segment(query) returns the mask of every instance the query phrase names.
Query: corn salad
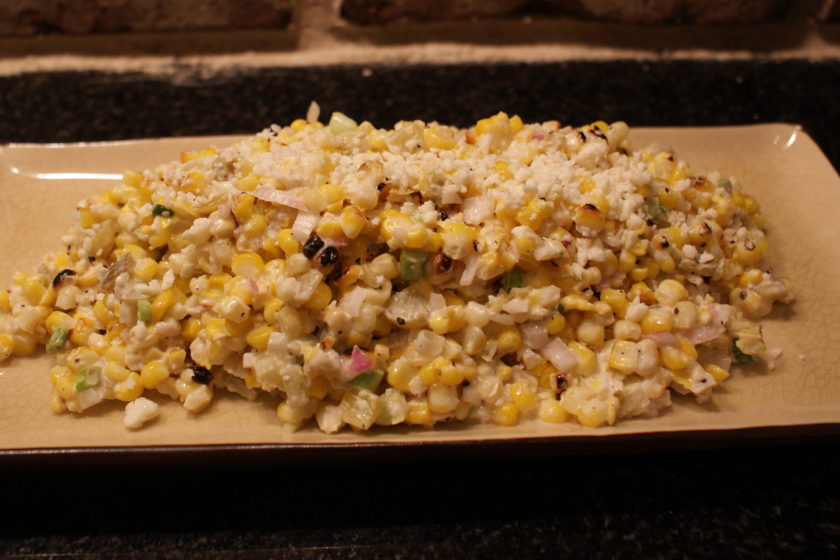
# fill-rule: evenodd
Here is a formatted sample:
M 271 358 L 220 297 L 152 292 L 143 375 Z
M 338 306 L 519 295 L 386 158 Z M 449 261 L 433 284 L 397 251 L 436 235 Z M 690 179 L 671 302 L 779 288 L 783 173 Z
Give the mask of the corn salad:
M 61 239 L 63 250 L 47 257 L 34 273 L 15 273 L 11 289 L 0 292 L 0 359 L 44 350 L 54 354 L 52 409 L 80 413 L 106 399 L 126 402 L 125 426 L 135 429 L 157 416 L 156 394 L 172 397 L 193 413 L 206 408 L 221 389 L 252 399 L 265 392 L 276 402 L 278 420 L 295 429 L 311 419 L 325 432 L 402 424 L 430 426 L 438 422 L 469 419 L 511 426 L 529 418 L 595 427 L 642 415 L 654 415 L 671 405 L 671 391 L 704 399 L 728 378 L 733 363 L 750 363 L 767 353 L 757 319 L 770 311 L 774 302 L 792 300 L 790 281 L 774 277 L 766 263 L 767 247 L 759 204 L 732 178 L 695 174 L 669 149 L 656 146 L 633 152 L 627 141 L 627 124 L 599 122 L 575 128 L 552 121 L 532 125 L 500 112 L 467 129 L 417 121 L 401 122 L 389 131 L 335 112 L 327 125 L 320 123 L 314 104 L 308 119 L 272 127 L 222 150 L 207 146 L 151 171 L 127 171 L 121 185 L 78 204 L 79 222 Z

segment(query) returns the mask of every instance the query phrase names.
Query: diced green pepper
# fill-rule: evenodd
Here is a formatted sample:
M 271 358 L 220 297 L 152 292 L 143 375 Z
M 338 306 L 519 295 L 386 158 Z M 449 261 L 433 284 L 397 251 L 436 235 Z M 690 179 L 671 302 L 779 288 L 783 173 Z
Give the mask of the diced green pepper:
M 737 345 L 737 338 L 733 338 L 732 343 L 732 353 L 734 358 L 736 362 L 743 364 L 750 364 L 756 362 L 755 356 L 748 354 L 744 353 Z
M 170 217 L 174 215 L 174 212 L 170 209 L 160 204 L 155 204 L 152 209 L 152 214 L 156 216 Z
M 68 334 L 66 330 L 60 327 L 56 327 L 46 345 L 46 351 L 49 353 L 54 353 L 64 347 L 68 339 Z
M 137 303 L 138 316 L 141 321 L 145 323 L 149 323 L 153 320 L 152 308 L 151 303 L 147 300 L 139 300 Z
M 522 287 L 523 283 L 523 276 L 522 271 L 517 268 L 513 268 L 505 274 L 502 278 L 502 286 L 508 293 L 514 288 Z
M 361 389 L 373 392 L 377 389 L 384 375 L 381 371 L 374 370 L 368 371 L 359 374 L 348 382 L 348 385 Z
M 426 268 L 429 258 L 428 253 L 417 250 L 403 249 L 400 255 L 399 269 L 401 277 L 406 280 L 411 281 L 424 277 L 426 274 Z

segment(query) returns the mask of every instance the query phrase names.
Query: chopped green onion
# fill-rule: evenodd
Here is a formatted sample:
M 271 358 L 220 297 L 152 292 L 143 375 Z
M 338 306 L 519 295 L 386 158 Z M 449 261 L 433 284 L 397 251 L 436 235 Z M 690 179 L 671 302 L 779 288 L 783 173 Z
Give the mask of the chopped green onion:
M 373 370 L 365 372 L 359 374 L 348 382 L 348 385 L 361 389 L 373 392 L 377 389 L 384 375 L 382 371 Z
M 152 209 L 152 214 L 156 216 L 170 217 L 174 215 L 174 212 L 170 209 L 160 204 L 155 204 Z
M 565 314 L 565 306 L 562 304 L 558 304 L 556 308 L 556 309 L 561 315 L 564 314 Z
M 329 131 L 336 135 L 339 135 L 345 132 L 351 131 L 356 129 L 358 125 L 354 120 L 340 112 L 333 112 L 328 125 Z
M 56 327 L 46 345 L 46 351 L 49 353 L 54 353 L 61 349 L 66 343 L 68 338 L 68 334 L 66 330 L 60 327 Z
M 410 281 L 416 280 L 426 275 L 426 267 L 429 257 L 428 253 L 417 250 L 405 249 L 401 251 L 399 267 L 400 274 L 403 279 Z
M 734 358 L 736 362 L 743 364 L 750 364 L 756 362 L 756 358 L 752 355 L 744 353 L 737 345 L 737 338 L 733 338 L 732 343 L 732 353 Z
M 718 187 L 723 188 L 727 193 L 731 193 L 733 187 L 731 182 L 729 179 L 723 178 L 718 181 Z
M 84 368 L 77 373 L 77 381 L 75 387 L 76 391 L 80 392 L 92 387 L 96 386 L 100 383 L 101 377 L 101 371 L 99 367 L 95 366 L 92 366 L 88 368 Z
M 664 216 L 667 215 L 667 210 L 665 206 L 660 202 L 658 206 L 659 208 L 660 214 Z
M 522 287 L 523 281 L 523 276 L 522 271 L 517 268 L 513 268 L 505 274 L 502 278 L 502 286 L 508 293 L 514 288 Z
M 149 323 L 153 320 L 152 308 L 151 303 L 147 300 L 138 300 L 137 305 L 138 315 L 140 320 L 145 323 Z

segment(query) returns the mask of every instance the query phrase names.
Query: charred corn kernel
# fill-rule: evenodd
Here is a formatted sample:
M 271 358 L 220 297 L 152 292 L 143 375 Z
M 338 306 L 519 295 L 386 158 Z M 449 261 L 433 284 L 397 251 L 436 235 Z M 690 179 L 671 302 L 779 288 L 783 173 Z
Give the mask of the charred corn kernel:
M 339 222 L 332 220 L 323 220 L 317 225 L 316 231 L 319 236 L 323 238 L 337 238 L 343 235 L 343 231 Z
M 690 362 L 689 356 L 672 346 L 664 346 L 659 349 L 660 359 L 665 366 L 673 370 L 680 370 L 686 368 Z
M 577 363 L 576 370 L 579 375 L 585 376 L 594 373 L 597 368 L 597 360 L 594 352 L 585 345 L 575 341 L 568 342 L 569 349 L 576 359 Z
M 524 128 L 524 124 L 522 120 L 518 115 L 515 115 L 509 119 L 509 123 L 511 134 L 515 135 L 520 132 Z
M 535 231 L 540 227 L 551 214 L 553 209 L 550 203 L 540 198 L 533 198 L 530 202 L 516 213 L 515 218 L 520 224 L 528 227 Z
M 716 382 L 720 383 L 729 377 L 729 372 L 726 370 L 715 364 L 710 363 L 703 366 L 706 371 L 714 378 Z
M 454 148 L 456 145 L 454 134 L 451 129 L 438 126 L 424 128 L 423 134 L 424 142 L 428 149 L 433 149 L 448 150 Z
M 354 206 L 349 206 L 342 211 L 339 220 L 342 231 L 348 239 L 355 239 L 364 229 L 366 222 L 365 216 L 360 209 Z
M 767 251 L 767 241 L 763 237 L 756 241 L 752 241 L 748 240 L 744 245 L 739 244 L 735 248 L 733 259 L 737 262 L 746 266 L 753 266 L 758 263 Z
M 254 196 L 247 194 L 240 194 L 237 198 L 235 203 L 233 206 L 232 211 L 239 223 L 245 223 L 249 217 L 253 209 L 255 200 Z
M 580 323 L 576 330 L 576 335 L 579 340 L 593 347 L 598 347 L 602 345 L 604 341 L 605 332 L 604 325 L 599 321 L 590 317 L 585 317 Z
M 686 299 L 688 295 L 686 288 L 679 282 L 673 279 L 665 279 L 656 287 L 655 294 L 656 299 L 661 305 L 674 306 L 679 302 Z
M 252 347 L 258 350 L 264 350 L 268 347 L 269 337 L 275 330 L 270 326 L 262 326 L 254 329 L 249 332 L 246 337 L 246 342 Z
M 231 262 L 231 270 L 237 276 L 249 279 L 255 279 L 259 277 L 265 269 L 265 264 L 262 258 L 256 253 L 249 251 L 245 251 L 234 256 Z
M 537 395 L 529 386 L 525 381 L 517 381 L 508 385 L 508 391 L 519 412 L 526 414 L 536 409 L 539 401 Z
M 12 337 L 8 335 L 4 334 L 0 334 L 0 362 L 6 359 L 12 354 L 13 348 L 13 344 Z
M 153 360 L 143 365 L 141 369 L 140 376 L 143 387 L 147 389 L 153 389 L 164 380 L 169 377 L 169 372 L 164 363 L 158 360 Z
M 253 191 L 259 184 L 259 178 L 253 174 L 249 174 L 237 180 L 236 185 L 236 189 L 240 191 Z
M 625 374 L 633 373 L 637 369 L 638 365 L 639 352 L 636 343 L 626 340 L 619 340 L 613 345 L 608 362 L 610 367 Z
M 602 291 L 600 297 L 600 301 L 607 303 L 615 314 L 622 317 L 626 311 L 627 307 L 629 303 L 623 291 L 611 288 L 609 288 Z
M 319 283 L 312 295 L 304 304 L 305 308 L 315 311 L 322 311 L 328 306 L 332 299 L 332 292 L 329 286 L 325 283 Z
M 507 402 L 495 408 L 491 414 L 491 421 L 494 423 L 499 425 L 510 426 L 517 424 L 519 417 L 519 411 L 516 404 L 513 402 Z
M 140 397 L 143 393 L 144 387 L 139 374 L 133 372 L 129 374 L 128 378 L 114 386 L 115 397 L 119 400 L 126 402 L 132 401 Z
M 513 352 L 519 349 L 522 345 L 522 338 L 521 333 L 518 327 L 514 325 L 510 325 L 503 328 L 499 333 L 496 339 L 498 350 L 503 353 Z
M 563 314 L 559 313 L 555 313 L 546 325 L 547 330 L 549 335 L 557 335 L 562 332 L 566 325 L 566 320 Z
M 408 401 L 408 409 L 406 415 L 406 422 L 415 425 L 430 425 L 432 421 L 431 411 L 428 402 L 425 400 L 412 400 Z
M 407 361 L 403 359 L 398 359 L 390 363 L 387 369 L 387 381 L 390 386 L 406 394 L 410 393 L 409 384 L 417 373 L 417 369 Z
M 282 251 L 288 256 L 300 252 L 300 244 L 293 236 L 290 228 L 285 228 L 280 231 L 278 235 L 278 243 Z
M 107 362 L 103 369 L 104 376 L 114 383 L 121 383 L 128 379 L 132 372 L 126 368 L 114 362 Z
M 646 312 L 641 321 L 642 331 L 647 334 L 656 332 L 671 331 L 673 327 L 673 315 L 669 310 L 662 308 L 652 308 Z
M 539 419 L 545 422 L 556 423 L 562 423 L 568 421 L 569 417 L 568 413 L 559 401 L 552 399 L 545 399 L 540 402 L 538 408 L 537 415 Z
M 596 232 L 601 231 L 605 224 L 605 214 L 593 204 L 589 203 L 585 203 L 577 208 L 574 218 L 574 222 L 578 228 L 584 228 Z

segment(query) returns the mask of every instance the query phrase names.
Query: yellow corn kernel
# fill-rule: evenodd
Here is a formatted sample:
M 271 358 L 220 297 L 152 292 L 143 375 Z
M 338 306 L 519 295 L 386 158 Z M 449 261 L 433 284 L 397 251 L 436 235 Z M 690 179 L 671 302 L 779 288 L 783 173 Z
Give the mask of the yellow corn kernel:
M 681 370 L 687 367 L 690 362 L 690 358 L 678 349 L 671 346 L 663 346 L 659 351 L 660 359 L 665 366 L 673 370 Z
M 494 423 L 499 425 L 510 426 L 517 424 L 519 413 L 517 406 L 514 402 L 507 402 L 495 408 L 494 409 L 491 415 L 491 421 Z
M 29 276 L 23 283 L 21 287 L 24 294 L 32 305 L 37 305 L 45 295 L 47 288 L 41 283 L 37 277 Z
M 440 369 L 440 382 L 448 386 L 458 386 L 465 380 L 465 370 L 463 366 L 453 365 L 449 364 Z
M 483 253 L 479 258 L 478 272 L 477 275 L 481 280 L 488 280 L 504 273 L 506 269 L 498 250 L 493 250 Z
M 88 338 L 93 331 L 92 326 L 92 321 L 89 317 L 83 316 L 75 316 L 74 328 L 70 332 L 69 340 L 76 346 L 83 346 L 87 344 Z
M 729 372 L 726 370 L 715 364 L 710 363 L 703 366 L 706 371 L 719 383 L 723 382 L 723 381 L 729 377 Z
M 291 129 L 295 131 L 295 132 L 299 132 L 307 128 L 308 122 L 304 119 L 295 119 L 290 125 Z
M 550 319 L 548 321 L 546 325 L 547 330 L 549 335 L 557 335 L 562 332 L 566 325 L 566 320 L 563 314 L 558 312 Z
M 524 124 L 522 120 L 518 115 L 515 115 L 509 119 L 509 123 L 511 134 L 515 135 L 519 132 L 524 128 Z
M 339 222 L 330 220 L 322 220 L 318 225 L 316 229 L 316 233 L 323 238 L 337 238 L 343 235 L 343 231 Z
M 576 415 L 579 422 L 584 426 L 595 428 L 600 426 L 607 421 L 607 413 L 606 406 L 596 401 L 588 401 L 577 411 Z
M 119 400 L 126 402 L 132 401 L 140 397 L 143 393 L 144 387 L 139 374 L 132 372 L 125 380 L 115 385 L 114 388 L 115 397 Z
M 348 267 L 336 283 L 337 286 L 341 288 L 350 288 L 359 278 L 363 271 L 362 267 L 360 265 L 354 264 Z
M 753 266 L 758 263 L 767 251 L 767 241 L 763 237 L 755 242 L 748 242 L 748 248 L 739 244 L 735 248 L 733 259 L 740 264 L 747 266 Z
M 273 324 L 277 316 L 278 311 L 283 308 L 284 302 L 280 299 L 275 297 L 269 300 L 263 307 L 263 316 L 268 323 Z
M 364 214 L 361 210 L 354 206 L 349 206 L 343 210 L 339 218 L 340 226 L 345 236 L 349 239 L 355 239 L 363 230 L 366 224 L 366 219 Z
M 237 276 L 249 279 L 256 279 L 262 274 L 265 268 L 265 264 L 262 258 L 258 254 L 251 251 L 245 251 L 234 256 L 231 262 L 231 270 Z
M 13 353 L 13 342 L 12 337 L 6 334 L 0 334 L 0 362 L 6 359 Z
M 579 340 L 593 347 L 598 347 L 602 345 L 604 341 L 605 333 L 604 325 L 599 321 L 590 317 L 586 317 L 581 321 L 576 330 L 576 335 Z
M 175 302 L 175 298 L 171 290 L 164 290 L 153 299 L 152 306 L 152 313 L 153 321 L 156 322 L 160 321 L 164 315 Z
M 440 309 L 431 313 L 428 320 L 429 327 L 437 334 L 442 335 L 453 330 L 451 327 L 451 315 L 447 309 Z
M 292 232 L 290 228 L 285 228 L 280 231 L 278 235 L 278 243 L 281 249 L 288 256 L 300 252 L 300 243 L 292 236 Z
M 258 350 L 265 350 L 268 346 L 270 335 L 274 332 L 274 328 L 270 326 L 262 326 L 254 329 L 249 332 L 246 337 L 246 342 L 252 347 Z
M 476 124 L 475 129 L 475 134 L 478 136 L 491 133 L 502 134 L 510 134 L 510 121 L 507 115 L 503 112 L 499 112 L 499 113 L 491 117 L 479 120 Z
M 427 149 L 433 149 L 448 150 L 454 148 L 456 145 L 454 135 L 451 129 L 438 126 L 424 128 L 423 134 L 424 142 Z
M 134 276 L 146 283 L 155 277 L 157 273 L 159 265 L 153 258 L 145 257 L 138 261 L 134 268 Z
M 126 368 L 113 362 L 107 362 L 104 368 L 103 373 L 108 379 L 114 383 L 120 383 L 128 379 L 132 372 Z
M 572 294 L 562 298 L 561 303 L 566 311 L 576 310 L 581 311 L 592 311 L 594 308 L 593 304 L 584 297 L 576 294 Z
M 141 382 L 144 388 L 149 389 L 153 389 L 164 380 L 169 377 L 169 371 L 163 362 L 159 360 L 153 360 L 143 365 L 140 374 Z
M 611 288 L 609 288 L 602 291 L 600 295 L 600 301 L 607 303 L 615 314 L 620 317 L 623 317 L 629 304 L 629 303 L 623 291 Z
M 253 191 L 259 184 L 259 179 L 256 175 L 252 174 L 248 174 L 248 175 L 237 180 L 236 185 L 236 189 L 240 191 Z
M 171 238 L 171 233 L 167 225 L 162 225 L 162 227 L 156 231 L 152 233 L 149 237 L 149 246 L 153 249 L 161 247 L 168 244 Z M 166 217 L 164 220 L 168 220 Z
M 252 212 L 255 200 L 254 196 L 247 194 L 242 194 L 237 197 L 236 202 L 231 210 L 239 223 L 245 223 Z
M 505 382 L 509 381 L 512 377 L 513 371 L 511 367 L 505 364 L 500 364 L 496 369 L 496 375 L 501 381 Z
M 695 346 L 687 339 L 685 337 L 679 336 L 678 338 L 680 346 L 680 350 L 685 354 L 695 360 L 698 358 L 698 352 Z
M 576 370 L 579 375 L 585 376 L 594 373 L 597 368 L 597 360 L 594 352 L 585 345 L 575 341 L 568 342 L 568 348 L 575 357 L 577 362 Z
M 613 346 L 608 363 L 610 367 L 625 374 L 629 374 L 635 371 L 638 365 L 638 358 L 639 352 L 635 342 L 624 340 L 619 340 Z
M 332 205 L 338 203 L 343 202 L 346 196 L 346 192 L 342 186 L 332 183 L 326 183 L 321 185 L 320 190 L 324 196 L 328 205 Z
M 182 336 L 189 344 L 198 336 L 202 329 L 202 325 L 201 320 L 196 317 L 190 317 L 183 323 Z
M 545 399 L 539 403 L 537 415 L 540 420 L 553 423 L 562 423 L 568 421 L 569 417 L 568 413 L 558 400 L 551 399 Z
M 514 325 L 510 325 L 503 328 L 499 333 L 496 340 L 498 349 L 503 353 L 513 352 L 519 349 L 522 345 L 522 338 L 521 333 L 518 327 Z
M 332 299 L 333 295 L 331 289 L 327 284 L 322 282 L 318 284 L 315 290 L 308 300 L 304 304 L 305 308 L 315 311 L 322 311 L 328 306 Z
M 516 213 L 515 218 L 520 224 L 526 226 L 535 231 L 537 230 L 552 213 L 552 207 L 550 203 L 540 198 L 533 198 L 528 204 L 523 207 Z
M 531 389 L 525 381 L 517 381 L 510 384 L 507 388 L 510 395 L 517 408 L 521 413 L 525 414 L 537 408 L 539 400 L 536 393 Z
M 467 225 L 462 223 L 446 220 L 439 225 L 443 232 L 444 242 L 447 246 L 457 247 L 462 249 L 471 251 L 473 242 L 476 240 L 476 233 L 474 229 Z
M 397 359 L 388 366 L 387 373 L 387 381 L 390 386 L 404 393 L 409 393 L 409 382 L 413 379 L 417 372 L 415 367 L 405 360 L 401 359 Z
M 759 269 L 754 268 L 747 271 L 740 275 L 738 282 L 739 286 L 744 287 L 760 283 L 763 277 L 763 272 Z
M 123 173 L 123 183 L 131 187 L 135 188 L 139 187 L 142 181 L 143 177 L 142 173 L 132 170 L 128 170 Z
M 56 328 L 63 328 L 64 330 L 69 332 L 73 327 L 75 320 L 69 315 L 60 311 L 54 311 L 48 315 L 45 321 L 45 325 L 50 333 L 54 332 Z
M 50 379 L 56 394 L 62 398 L 67 400 L 75 398 L 76 394 L 75 383 L 75 377 L 73 373 L 69 368 L 61 366 L 54 366 L 50 372 Z
M 414 249 L 422 249 L 427 240 L 428 232 L 424 225 L 420 223 L 413 222 L 405 226 L 405 244 L 407 248 Z
M 432 424 L 431 410 L 427 401 L 425 400 L 410 400 L 408 403 L 408 410 L 406 414 L 406 421 L 408 424 L 419 425 L 428 425 Z
M 94 226 L 97 221 L 91 209 L 86 207 L 82 207 L 84 208 L 79 208 L 79 214 L 80 224 L 84 229 L 88 229 Z
M 421 380 L 426 384 L 431 385 L 438 382 L 442 368 L 452 365 L 450 361 L 442 357 L 438 357 L 428 364 L 420 368 L 418 374 Z
M 666 208 L 670 210 L 675 209 L 679 203 L 681 197 L 679 193 L 675 190 L 671 188 L 666 187 L 659 191 L 658 198 L 659 202 Z
M 673 315 L 669 310 L 661 308 L 654 308 L 647 311 L 641 321 L 642 331 L 647 334 L 656 332 L 671 331 L 673 327 Z
M 656 302 L 654 292 L 643 282 L 637 282 L 633 284 L 628 292 L 627 299 L 633 302 L 637 297 L 641 303 L 652 304 Z
M 665 279 L 657 287 L 655 291 L 655 297 L 660 304 L 670 306 L 675 306 L 678 302 L 686 299 L 688 295 L 686 288 L 679 282 L 673 279 Z
M 0 293 L 0 310 L 7 313 L 11 312 L 10 296 L 8 290 L 2 290 Z
M 428 232 L 426 241 L 421 249 L 424 251 L 431 253 L 437 253 L 441 248 L 443 244 L 443 237 L 440 233 L 436 232 Z
M 659 261 L 660 270 L 664 273 L 670 273 L 674 271 L 676 267 L 676 264 L 674 260 L 670 255 L 667 255 Z

